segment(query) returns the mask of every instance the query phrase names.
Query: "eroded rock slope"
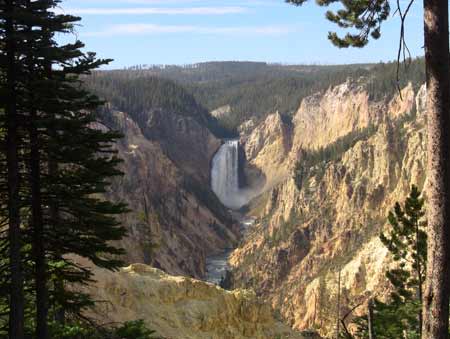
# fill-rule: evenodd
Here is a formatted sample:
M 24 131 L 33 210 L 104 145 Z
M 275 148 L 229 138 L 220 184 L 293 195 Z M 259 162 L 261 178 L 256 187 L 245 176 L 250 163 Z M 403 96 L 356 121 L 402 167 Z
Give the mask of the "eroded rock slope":
M 114 180 L 109 196 L 116 201 L 125 201 L 129 206 L 130 212 L 121 218 L 122 223 L 129 230 L 129 235 L 120 244 L 126 251 L 126 263 L 146 263 L 162 269 L 171 274 L 183 274 L 195 277 L 204 277 L 205 257 L 232 246 L 237 237 L 231 218 L 226 210 L 219 202 L 209 188 L 209 160 L 220 145 L 220 141 L 204 126 L 192 118 L 178 115 L 174 113 L 157 111 L 148 112 L 146 124 L 138 123 L 128 113 L 118 111 L 110 107 L 105 114 L 105 125 L 121 132 L 124 136 L 117 145 L 118 155 L 124 160 L 120 167 L 125 175 Z
M 410 185 L 415 184 L 421 189 L 426 185 L 425 170 L 426 142 L 424 106 L 425 88 L 415 89 L 411 85 L 402 90 L 402 100 L 396 94 L 393 99 L 372 103 L 365 88 L 357 82 L 348 81 L 341 85 L 305 99 L 289 125 L 275 114 L 243 136 L 244 146 L 250 164 L 261 169 L 267 178 L 268 190 L 257 205 L 258 221 L 250 231 L 246 241 L 233 253 L 231 261 L 237 286 L 250 287 L 269 300 L 294 327 L 301 329 L 316 327 L 324 334 L 329 332 L 334 323 L 336 308 L 337 275 L 340 270 L 343 289 L 342 312 L 365 300 L 368 295 L 382 295 L 386 290 L 384 272 L 390 261 L 387 251 L 378 239 L 379 232 L 385 227 L 387 213 L 396 201 L 402 201 L 409 191 Z M 296 161 L 304 161 L 298 186 L 293 178 Z
M 209 283 L 185 277 L 170 276 L 160 270 L 141 264 L 135 264 L 123 269 L 117 273 L 113 273 L 103 270 L 97 270 L 95 278 L 98 282 L 89 289 L 94 297 L 103 301 L 93 314 L 101 323 L 114 323 L 137 319 L 141 319 L 159 335 L 167 339 L 271 339 L 304 338 L 299 334 L 274 318 L 271 307 L 259 300 L 253 292 L 244 290 L 227 291 Z

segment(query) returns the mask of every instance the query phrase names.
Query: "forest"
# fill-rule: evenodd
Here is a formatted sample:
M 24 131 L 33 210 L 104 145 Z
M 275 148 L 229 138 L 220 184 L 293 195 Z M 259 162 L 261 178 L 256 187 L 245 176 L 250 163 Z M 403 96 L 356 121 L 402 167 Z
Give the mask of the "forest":
M 285 65 L 250 62 L 215 62 L 181 66 L 154 66 L 140 65 L 121 70 L 102 72 L 96 72 L 87 79 L 88 84 L 100 94 L 106 97 L 112 97 L 114 103 L 120 107 L 126 103 L 124 97 L 136 100 L 131 106 L 137 109 L 143 109 L 142 100 L 150 100 L 160 105 L 178 109 L 185 106 L 187 112 L 202 111 L 199 115 L 206 116 L 206 112 L 228 105 L 231 107 L 231 112 L 219 118 L 220 126 L 232 134 L 236 131 L 237 127 L 248 119 L 263 119 L 269 114 L 277 111 L 283 115 L 290 116 L 298 109 L 302 100 L 307 96 L 325 91 L 329 88 L 344 82 L 349 78 L 358 81 L 367 88 L 372 100 L 382 100 L 391 97 L 395 91 L 411 82 L 416 88 L 425 82 L 424 59 L 418 58 L 400 66 L 399 79 L 397 83 L 397 62 L 373 64 L 316 66 Z M 156 78 L 173 80 L 177 85 L 160 79 L 162 87 L 151 88 L 157 82 Z M 164 95 L 166 89 L 173 94 L 168 97 Z M 213 127 L 221 134 L 227 134 L 223 130 Z M 187 102 L 180 101 L 187 98 L 189 92 L 191 96 Z M 215 122 L 210 121 L 211 126 L 215 126 Z
M 207 109 L 196 100 L 194 96 L 187 91 L 184 87 L 170 80 L 165 79 L 152 76 L 144 77 L 135 77 L 131 75 L 112 72 L 93 72 L 91 76 L 83 77 L 84 83 L 89 90 L 95 93 L 101 98 L 106 101 L 115 109 L 125 111 L 129 114 L 141 125 L 145 125 L 149 112 L 155 109 L 159 109 L 167 113 L 190 117 L 211 130 L 216 136 L 221 137 L 233 136 L 233 132 L 221 126 L 218 120 L 210 115 Z

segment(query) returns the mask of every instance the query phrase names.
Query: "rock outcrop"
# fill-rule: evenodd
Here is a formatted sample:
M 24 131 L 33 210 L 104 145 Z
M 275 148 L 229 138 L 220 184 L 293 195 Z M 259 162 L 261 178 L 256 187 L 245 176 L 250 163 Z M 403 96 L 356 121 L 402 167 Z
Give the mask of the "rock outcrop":
M 216 118 L 222 118 L 226 117 L 230 114 L 232 110 L 230 105 L 226 105 L 224 106 L 218 107 L 218 108 L 210 112 L 211 115 Z
M 289 123 L 284 122 L 280 114 L 277 112 L 270 115 L 247 136 L 243 134 L 241 141 L 244 146 L 245 153 L 247 161 L 247 167 L 253 166 L 263 173 L 265 180 L 263 190 L 267 189 L 285 178 L 288 173 L 288 164 L 285 157 L 289 154 L 291 147 L 291 127 Z M 246 130 L 243 125 L 240 130 Z
M 156 330 L 157 334 L 167 339 L 244 339 L 303 338 L 299 333 L 295 332 L 274 317 L 270 306 L 260 301 L 253 292 L 244 290 L 226 291 L 217 286 L 201 281 L 185 277 L 170 276 L 160 270 L 141 264 L 134 264 L 116 273 L 98 269 L 95 276 L 96 284 L 90 287 L 88 291 L 98 300 L 104 301 L 90 314 L 103 323 L 115 323 L 139 319 L 144 320 L 150 329 Z
M 425 169 L 426 142 L 424 105 L 425 87 L 415 92 L 411 85 L 403 90 L 403 101 L 397 95 L 390 101 L 372 102 L 363 86 L 349 81 L 344 84 L 330 89 L 323 95 L 318 94 L 304 100 L 293 119 L 290 135 L 286 136 L 286 127 L 278 127 L 283 123 L 274 116 L 257 126 L 247 138 L 245 147 L 249 161 L 260 168 L 267 177 L 267 181 L 277 183 L 280 173 L 285 175 L 281 183 L 273 185 L 264 195 L 263 208 L 258 208 L 258 221 L 248 233 L 247 240 L 232 254 L 231 261 L 237 286 L 254 288 L 258 294 L 268 299 L 296 329 L 319 327 L 324 335 L 330 330 L 336 307 L 333 299 L 336 289 L 338 271 L 342 276 L 342 313 L 364 300 L 370 295 L 383 296 L 387 291 L 384 273 L 390 262 L 387 251 L 378 239 L 379 232 L 386 226 L 386 215 L 396 201 L 403 201 L 409 191 L 410 185 L 415 184 L 422 190 L 426 184 Z M 313 152 L 328 147 L 331 155 L 328 159 L 317 161 L 306 169 L 300 189 L 292 179 L 294 163 L 301 160 L 304 152 Z M 351 139 L 333 148 L 336 142 L 350 135 Z M 291 147 L 287 149 L 283 140 L 292 140 Z
M 139 125 L 145 137 L 160 144 L 165 153 L 184 173 L 198 179 L 208 189 L 210 176 L 210 162 L 214 154 L 221 145 L 220 140 L 216 138 L 206 126 L 193 117 L 178 114 L 160 109 L 155 109 L 146 112 L 147 120 Z
M 294 138 L 293 142 L 294 150 L 300 148 L 311 148 L 315 149 L 322 147 L 331 143 L 337 139 L 355 130 L 365 128 L 371 123 L 376 123 L 382 114 L 378 109 L 377 105 L 371 105 L 369 102 L 369 95 L 362 85 L 357 81 L 349 79 L 346 83 L 331 88 L 323 94 L 316 94 L 303 100 L 299 109 L 295 114 L 293 120 L 295 127 Z

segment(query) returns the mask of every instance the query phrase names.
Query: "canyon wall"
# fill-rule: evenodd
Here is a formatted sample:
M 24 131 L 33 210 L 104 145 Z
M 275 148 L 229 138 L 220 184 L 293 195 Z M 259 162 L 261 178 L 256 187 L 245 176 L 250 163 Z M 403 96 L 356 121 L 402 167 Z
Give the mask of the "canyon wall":
M 126 250 L 125 262 L 130 263 L 146 263 L 162 269 L 171 274 L 182 274 L 200 278 L 205 274 L 205 257 L 230 247 L 236 242 L 237 234 L 227 210 L 223 207 L 209 188 L 209 161 L 220 145 L 220 141 L 212 135 L 208 129 L 193 118 L 159 110 L 148 111 L 146 121 L 138 123 L 128 114 L 109 107 L 104 114 L 104 123 L 107 127 L 120 131 L 124 136 L 117 144 L 118 155 L 123 161 L 120 168 L 126 175 L 114 180 L 108 197 L 116 201 L 123 201 L 128 204 L 130 212 L 121 217 L 121 221 L 128 231 L 128 236 L 118 244 Z
M 425 86 L 415 90 L 411 85 L 403 89 L 401 99 L 398 95 L 380 102 L 373 102 L 360 81 L 350 81 L 305 99 L 291 121 L 285 122 L 279 114 L 273 114 L 251 131 L 241 135 L 249 164 L 261 170 L 266 177 L 266 193 L 253 204 L 258 221 L 248 234 L 246 239 L 233 254 L 231 260 L 236 286 L 254 288 L 257 293 L 270 301 L 290 324 L 299 329 L 318 328 L 325 336 L 335 323 L 337 281 L 340 270 L 342 291 L 342 313 L 365 301 L 369 295 L 384 296 L 388 290 L 384 274 L 390 263 L 388 252 L 378 239 L 379 233 L 386 225 L 387 214 L 395 202 L 404 200 L 412 184 L 416 184 L 422 190 L 426 184 L 425 172 L 426 142 L 424 104 L 425 98 Z M 300 180 L 293 180 L 295 164 L 305 162 Z M 306 154 L 322 154 L 314 163 L 306 162 Z
M 103 270 L 96 270 L 95 278 L 97 282 L 87 290 L 96 298 L 103 301 L 90 315 L 102 323 L 115 323 L 139 319 L 144 320 L 148 327 L 156 331 L 159 336 L 168 339 L 284 339 L 300 339 L 304 337 L 275 318 L 269 305 L 265 304 L 255 296 L 254 292 L 244 290 L 226 291 L 217 286 L 201 281 L 185 277 L 168 275 L 162 271 L 142 264 L 135 264 L 114 273 Z

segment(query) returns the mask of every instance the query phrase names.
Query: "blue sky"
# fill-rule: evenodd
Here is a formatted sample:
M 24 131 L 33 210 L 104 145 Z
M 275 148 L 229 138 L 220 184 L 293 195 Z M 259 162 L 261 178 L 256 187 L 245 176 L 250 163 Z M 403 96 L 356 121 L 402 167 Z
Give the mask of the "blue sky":
M 81 16 L 81 24 L 77 29 L 78 38 L 85 42 L 88 50 L 97 52 L 100 57 L 116 59 L 108 68 L 119 68 L 139 64 L 185 64 L 208 61 L 238 60 L 276 62 L 295 64 L 333 64 L 375 62 L 392 60 L 396 58 L 400 25 L 398 17 L 394 16 L 384 24 L 381 40 L 373 41 L 365 49 L 338 49 L 332 46 L 327 38 L 327 32 L 337 28 L 324 18 L 325 9 L 318 7 L 313 0 L 301 8 L 286 4 L 283 0 L 83 0 L 67 0 L 62 2 L 60 11 Z M 407 42 L 413 56 L 423 55 L 423 31 L 421 2 L 416 0 L 408 17 L 406 33 Z M 407 5 L 406 0 L 401 0 L 403 7 Z M 63 39 L 76 39 L 70 36 Z

